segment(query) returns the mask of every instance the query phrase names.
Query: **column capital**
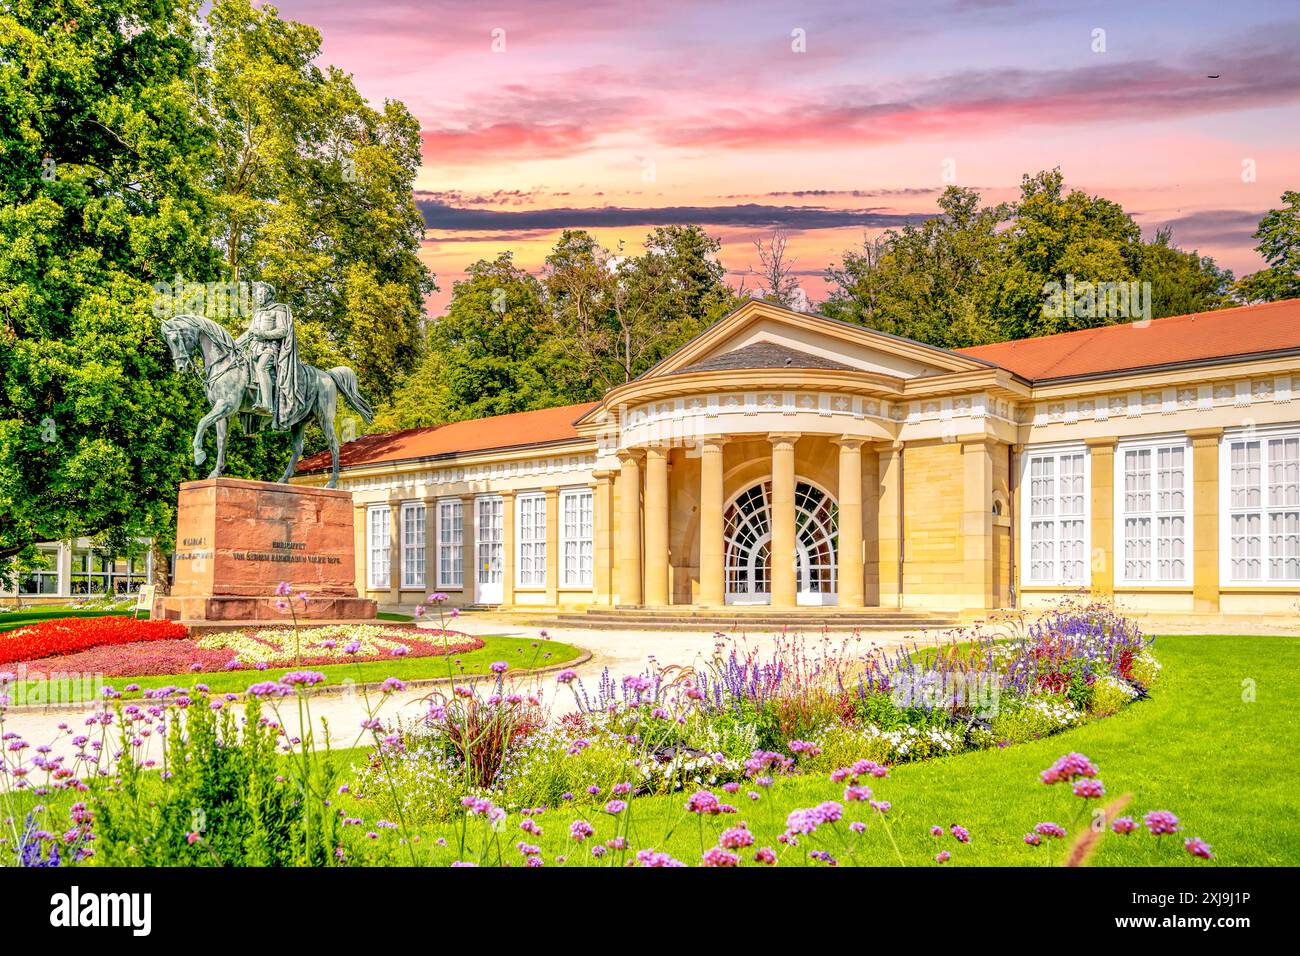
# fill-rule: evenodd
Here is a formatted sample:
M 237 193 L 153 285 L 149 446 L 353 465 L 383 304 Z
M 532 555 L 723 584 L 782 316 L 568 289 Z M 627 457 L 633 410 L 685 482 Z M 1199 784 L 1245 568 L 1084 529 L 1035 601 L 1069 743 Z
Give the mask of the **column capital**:
M 593 480 L 592 484 L 611 481 L 617 472 L 611 469 L 594 469 L 591 474 Z
M 844 435 L 830 437 L 829 442 L 842 448 L 847 448 L 851 450 L 861 448 L 867 441 L 860 437 Z
M 1205 428 L 1189 429 L 1186 433 L 1188 438 L 1194 446 L 1217 444 L 1222 437 L 1224 431 L 1224 427 L 1203 427 Z
M 617 451 L 617 457 L 622 465 L 633 464 L 639 464 L 640 459 L 644 457 L 645 451 L 639 448 L 628 448 Z
M 1085 439 L 1085 446 L 1092 450 L 1113 451 L 1117 444 L 1119 438 L 1112 436 L 1098 436 Z
M 872 443 L 872 449 L 882 454 L 895 454 L 903 451 L 906 445 L 905 441 L 898 439 L 891 439 Z
M 702 449 L 709 446 L 713 446 L 720 448 L 732 440 L 731 436 L 725 435 L 707 435 L 699 438 L 698 443 Z
M 956 439 L 961 446 L 963 454 L 969 452 L 990 450 L 1002 443 L 992 436 L 981 434 L 980 435 L 960 436 Z
M 773 432 L 766 435 L 767 439 L 771 444 L 776 445 L 787 444 L 792 445 L 802 437 L 802 434 L 797 432 Z

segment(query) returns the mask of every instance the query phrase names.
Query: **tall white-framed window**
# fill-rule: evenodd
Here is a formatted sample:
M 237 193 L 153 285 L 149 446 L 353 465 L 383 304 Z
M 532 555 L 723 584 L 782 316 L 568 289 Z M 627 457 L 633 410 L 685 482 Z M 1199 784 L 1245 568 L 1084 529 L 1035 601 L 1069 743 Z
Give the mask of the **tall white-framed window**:
M 436 521 L 438 542 L 437 565 L 437 586 L 444 588 L 463 588 L 463 522 L 462 501 L 457 498 L 438 500 Z
M 589 489 L 563 490 L 560 497 L 561 526 L 562 583 L 567 587 L 591 587 L 593 579 L 593 492 Z
M 546 583 L 546 531 L 547 519 L 545 494 L 531 494 L 521 494 L 516 497 L 517 583 L 519 587 L 544 587 Z
M 1082 445 L 1065 448 L 1026 450 L 1022 472 L 1023 520 L 1023 564 L 1026 584 L 1068 587 L 1085 587 L 1090 582 L 1090 561 L 1088 452 Z
M 1223 527 L 1220 539 L 1226 544 L 1224 563 L 1226 581 L 1233 583 L 1288 584 L 1300 581 L 1300 425 L 1225 437 L 1221 447 L 1221 474 Z
M 1171 438 L 1121 443 L 1116 452 L 1116 531 L 1117 579 L 1122 585 L 1191 584 L 1191 452 L 1186 438 Z
M 372 505 L 367 510 L 368 576 L 368 584 L 371 589 L 388 589 L 391 585 L 391 546 L 390 531 L 391 511 L 389 505 Z
M 402 534 L 402 547 L 401 556 L 402 578 L 401 587 L 408 589 L 423 589 L 425 580 L 426 545 L 425 536 L 425 505 L 421 502 L 403 502 L 401 512 Z

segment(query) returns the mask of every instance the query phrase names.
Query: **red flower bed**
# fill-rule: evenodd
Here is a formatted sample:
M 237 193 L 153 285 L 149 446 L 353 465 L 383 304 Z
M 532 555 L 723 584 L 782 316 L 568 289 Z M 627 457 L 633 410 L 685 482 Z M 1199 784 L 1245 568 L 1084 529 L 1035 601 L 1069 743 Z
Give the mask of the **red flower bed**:
M 92 648 L 148 641 L 182 639 L 188 636 L 188 628 L 178 622 L 137 620 L 124 616 L 118 617 L 65 618 L 44 621 L 0 635 L 0 665 L 74 653 Z

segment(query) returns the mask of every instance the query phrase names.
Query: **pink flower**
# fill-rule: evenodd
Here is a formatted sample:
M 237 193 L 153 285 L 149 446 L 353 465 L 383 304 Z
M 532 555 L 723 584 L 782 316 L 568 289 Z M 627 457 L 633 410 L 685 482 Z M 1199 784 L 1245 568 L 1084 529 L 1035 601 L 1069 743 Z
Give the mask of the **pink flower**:
M 1152 836 L 1171 835 L 1182 829 L 1176 816 L 1168 811 L 1151 811 L 1144 816 L 1143 821 Z
M 744 822 L 725 830 L 719 835 L 719 846 L 731 849 L 738 849 L 750 846 L 755 842 L 753 836 Z
M 756 862 L 766 865 L 773 865 L 776 861 L 776 854 L 774 850 L 767 847 L 763 847 L 756 851 L 754 858 Z
M 865 786 L 849 786 L 844 791 L 844 801 L 865 801 L 870 800 L 872 796 L 872 792 L 870 788 Z
M 950 854 L 946 849 L 938 853 L 935 858 L 936 862 L 940 864 L 947 862 L 950 858 Z
M 960 842 L 965 844 L 970 842 L 970 835 L 967 829 L 957 824 L 953 824 L 950 829 L 952 836 Z
M 1188 853 L 1196 857 L 1207 859 L 1213 859 L 1214 857 L 1211 846 L 1198 837 L 1189 837 L 1184 842 L 1184 846 Z
M 722 812 L 720 803 L 715 795 L 708 791 L 702 790 L 692 795 L 685 806 L 691 812 L 702 814 L 713 815 Z
M 1052 822 L 1040 822 L 1034 828 L 1034 832 L 1039 835 L 1058 839 L 1065 837 L 1066 831 L 1058 825 Z
M 195 832 L 191 832 L 187 834 L 187 842 L 190 846 L 194 844 L 201 839 L 200 833 Z
M 1076 752 L 1071 752 L 1059 758 L 1051 767 L 1040 773 L 1040 777 L 1045 784 L 1051 784 L 1071 781 L 1077 777 L 1095 777 L 1098 772 L 1097 767 L 1085 756 Z
M 859 821 L 853 821 L 849 826 L 852 831 L 859 834 L 863 833 L 866 828 L 866 823 Z
M 575 820 L 570 825 L 570 838 L 580 843 L 592 835 L 594 831 L 590 824 L 583 820 Z
M 1036 833 L 1031 832 L 1024 835 L 1023 839 L 1025 843 L 1031 846 L 1039 846 L 1041 843 L 1041 837 Z
M 934 837 L 938 838 L 943 836 L 945 831 L 941 826 L 933 825 L 930 829 L 930 834 Z
M 739 865 L 740 860 L 738 855 L 720 846 L 716 846 L 705 852 L 702 857 L 704 867 L 735 867 Z
M 1127 835 L 1136 830 L 1138 825 L 1131 817 L 1126 816 L 1118 818 L 1112 822 L 1111 828 L 1114 833 L 1122 835 Z
M 1085 799 L 1098 798 L 1104 795 L 1105 791 L 1104 785 L 1100 780 L 1087 778 L 1081 778 L 1074 783 L 1072 790 L 1074 795 Z

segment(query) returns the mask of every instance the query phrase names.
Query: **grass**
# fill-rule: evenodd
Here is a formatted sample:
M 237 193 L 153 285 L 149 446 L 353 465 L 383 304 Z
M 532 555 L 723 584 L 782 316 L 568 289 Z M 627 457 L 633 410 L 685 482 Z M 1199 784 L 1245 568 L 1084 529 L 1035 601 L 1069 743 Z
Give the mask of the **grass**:
M 1040 821 L 1058 822 L 1073 834 L 1089 822 L 1076 814 L 1085 803 L 1062 785 L 1043 786 L 1037 774 L 1070 749 L 1082 752 L 1097 762 L 1109 799 L 1128 792 L 1135 798 L 1123 812 L 1138 818 L 1149 810 L 1168 809 L 1180 817 L 1186 830 L 1175 838 L 1156 839 L 1143 832 L 1124 837 L 1107 834 L 1094 859 L 1095 865 L 1294 865 L 1300 862 L 1300 820 L 1294 812 L 1294 780 L 1284 769 L 1300 744 L 1291 707 L 1300 694 L 1300 639 L 1288 637 L 1170 636 L 1157 639 L 1156 651 L 1165 668 L 1150 700 L 1136 703 L 1116 715 L 1034 743 L 897 766 L 888 780 L 870 781 L 878 798 L 893 802 L 889 817 L 900 854 L 908 864 L 932 864 L 938 848 L 952 852 L 951 865 L 1041 865 L 1047 862 L 1046 848 L 1025 846 L 1022 836 Z M 773 845 L 789 811 L 832 799 L 842 801 L 842 786 L 812 777 L 780 779 L 760 801 L 751 804 L 743 791 L 727 799 L 741 810 L 706 822 L 706 847 L 721 828 L 747 819 L 762 845 Z M 685 863 L 700 860 L 700 842 L 696 818 L 684 812 L 685 794 L 633 800 L 632 846 L 664 849 Z M 853 861 L 872 865 L 896 865 L 899 859 L 872 813 L 860 804 L 846 804 L 842 831 L 861 846 Z M 549 862 L 559 853 L 590 862 L 590 854 L 567 840 L 568 825 L 579 813 L 569 809 L 540 816 L 545 833 L 538 843 Z M 1183 836 L 1200 836 L 1214 847 L 1216 862 L 1197 861 L 1182 849 Z M 929 837 L 930 825 L 967 827 L 974 837 L 969 845 Z M 801 851 L 822 847 L 848 862 L 836 840 L 822 845 L 806 839 L 800 850 L 787 850 L 782 862 L 798 862 Z M 428 848 L 439 835 L 454 845 L 454 825 L 426 826 L 421 844 Z M 614 835 L 613 817 L 586 809 L 601 839 Z M 858 818 L 870 824 L 865 836 L 849 835 L 843 825 Z M 520 836 L 514 814 L 507 825 L 509 849 Z M 354 809 L 369 817 L 375 810 L 358 801 Z M 1053 847 L 1058 863 L 1064 846 Z
M 0 633 L 48 620 L 73 617 L 130 616 L 131 612 L 127 610 L 80 609 L 76 608 L 43 606 L 43 607 L 0 613 Z
M 484 646 L 469 652 L 450 655 L 452 673 L 456 676 L 489 675 L 491 662 L 507 661 L 515 672 L 527 671 L 531 667 L 547 667 L 571 661 L 582 655 L 581 648 L 555 641 L 541 642 L 540 655 L 534 646 L 540 643 L 534 639 L 500 636 L 483 636 Z M 326 675 L 326 686 L 349 682 L 378 683 L 391 676 L 407 681 L 448 677 L 448 656 L 393 658 L 375 661 L 355 662 L 306 667 Z M 213 694 L 242 693 L 253 683 L 277 679 L 299 667 L 275 667 L 262 671 L 249 668 L 233 671 L 188 672 L 175 674 L 105 678 L 104 683 L 119 690 L 128 684 L 136 684 L 142 690 L 168 686 L 189 687 L 203 682 Z M 66 690 L 59 703 L 78 703 L 83 686 L 80 681 L 70 681 L 61 691 Z M 140 692 L 123 693 L 124 698 L 140 697 Z M 94 692 L 93 686 L 86 685 L 87 692 Z

